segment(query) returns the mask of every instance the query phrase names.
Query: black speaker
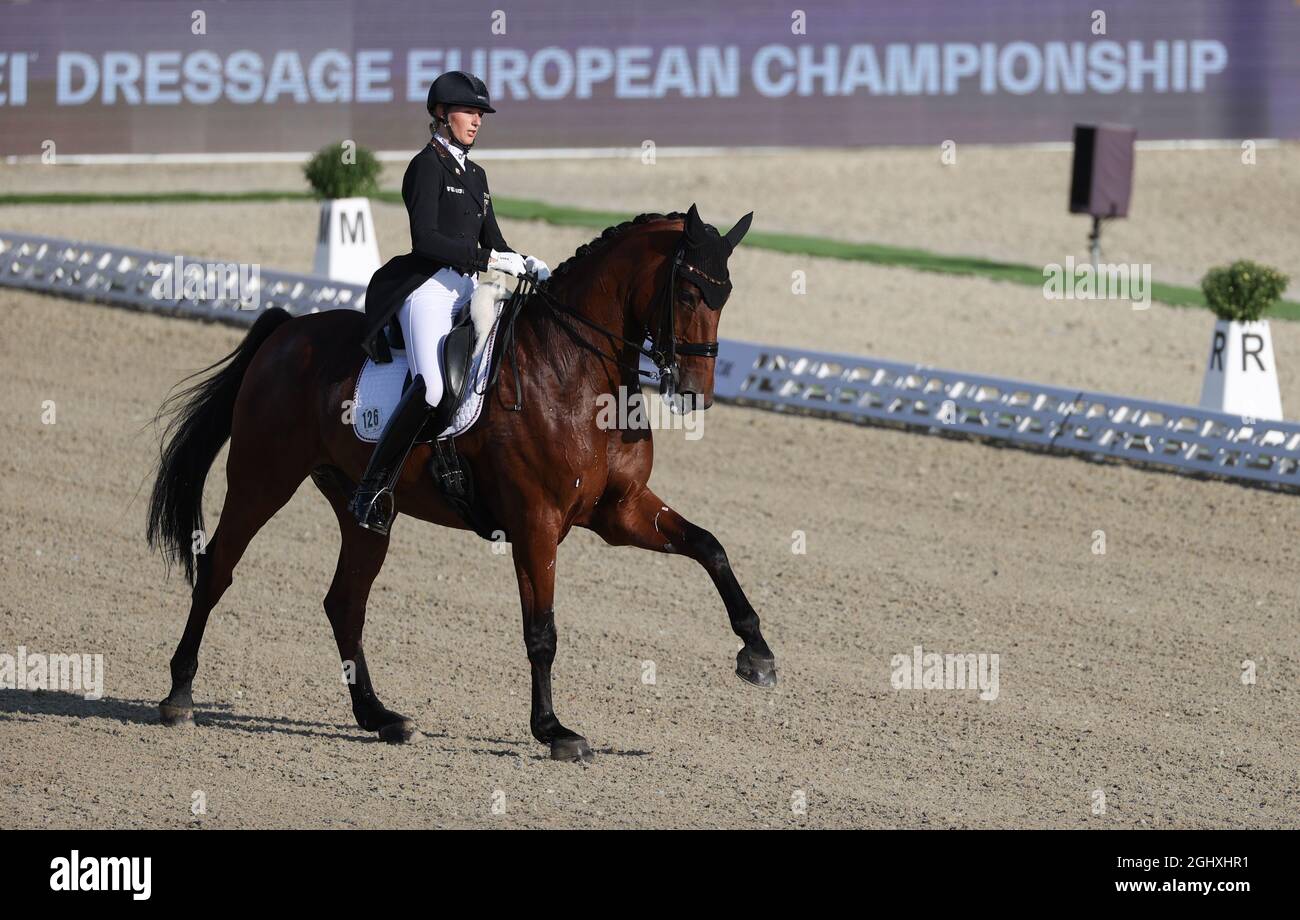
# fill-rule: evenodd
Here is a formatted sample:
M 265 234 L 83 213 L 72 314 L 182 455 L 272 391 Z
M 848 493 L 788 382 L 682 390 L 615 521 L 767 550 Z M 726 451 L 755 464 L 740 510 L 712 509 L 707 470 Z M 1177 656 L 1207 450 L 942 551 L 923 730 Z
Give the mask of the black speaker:
M 1085 213 L 1100 218 L 1123 217 L 1127 215 L 1132 186 L 1136 129 L 1120 125 L 1076 125 L 1074 129 L 1074 150 L 1069 209 L 1071 213 Z

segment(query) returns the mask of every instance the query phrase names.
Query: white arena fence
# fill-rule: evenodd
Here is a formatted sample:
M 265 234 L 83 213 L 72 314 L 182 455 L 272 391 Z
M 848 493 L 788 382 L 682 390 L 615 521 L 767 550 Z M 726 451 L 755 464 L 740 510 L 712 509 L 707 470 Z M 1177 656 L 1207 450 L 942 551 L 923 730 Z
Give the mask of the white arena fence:
M 1300 424 L 1250 419 L 1192 407 L 897 362 L 722 339 L 716 371 L 715 396 L 722 401 L 780 411 L 1016 445 L 1022 447 L 1150 466 L 1196 476 L 1228 478 L 1291 491 L 1300 489 Z M 0 231 L 0 285 L 159 313 L 163 313 L 249 326 L 261 310 L 276 305 L 296 315 L 331 309 L 362 309 L 365 288 L 307 275 L 261 270 L 255 292 L 240 290 L 243 298 L 255 293 L 258 307 L 244 310 L 236 298 L 163 299 L 153 296 L 156 284 L 174 274 L 178 255 Z M 184 265 L 201 264 L 209 272 L 220 272 L 219 264 L 185 258 Z

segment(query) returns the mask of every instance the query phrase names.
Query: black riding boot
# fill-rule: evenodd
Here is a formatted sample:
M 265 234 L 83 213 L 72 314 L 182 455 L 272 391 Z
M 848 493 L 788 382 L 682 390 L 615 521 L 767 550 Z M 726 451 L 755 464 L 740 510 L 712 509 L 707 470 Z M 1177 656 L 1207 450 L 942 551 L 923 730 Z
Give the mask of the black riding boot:
M 427 403 L 425 397 L 426 388 L 422 376 L 416 376 L 397 404 L 375 447 L 362 479 L 354 494 L 350 508 L 362 527 L 381 534 L 387 534 L 395 514 L 393 489 L 415 439 L 434 410 Z

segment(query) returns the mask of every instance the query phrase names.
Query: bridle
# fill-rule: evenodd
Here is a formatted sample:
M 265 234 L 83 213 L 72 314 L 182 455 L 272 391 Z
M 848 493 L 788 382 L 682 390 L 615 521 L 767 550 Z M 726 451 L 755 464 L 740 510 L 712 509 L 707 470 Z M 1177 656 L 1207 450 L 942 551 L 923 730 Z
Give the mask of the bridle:
M 718 283 L 696 267 L 685 261 L 685 247 L 682 243 L 676 249 L 670 267 L 664 306 L 658 311 L 657 322 L 651 322 L 650 349 L 590 320 L 559 299 L 532 272 L 522 275 L 510 302 L 503 334 L 502 354 L 515 343 L 514 324 L 529 295 L 536 294 L 539 300 L 548 307 L 554 319 L 582 346 L 620 367 L 640 375 L 658 379 L 660 392 L 668 403 L 676 409 L 676 394 L 681 372 L 677 356 L 717 357 L 719 344 L 717 340 L 694 343 L 678 343 L 674 334 L 676 309 L 676 281 L 680 272 Z M 641 355 L 649 358 L 655 366 L 655 371 L 647 371 L 638 366 L 626 365 L 615 355 L 607 354 L 581 337 L 563 316 L 572 318 L 633 349 Z M 513 362 L 516 400 L 513 411 L 522 410 L 520 379 L 516 352 Z M 484 392 L 495 385 L 503 360 L 497 366 Z

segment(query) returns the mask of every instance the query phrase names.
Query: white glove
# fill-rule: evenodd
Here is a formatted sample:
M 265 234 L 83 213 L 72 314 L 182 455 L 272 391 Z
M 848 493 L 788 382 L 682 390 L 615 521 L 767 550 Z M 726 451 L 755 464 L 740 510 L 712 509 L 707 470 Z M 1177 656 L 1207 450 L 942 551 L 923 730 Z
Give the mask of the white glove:
M 524 264 L 527 271 L 536 275 L 539 281 L 545 281 L 550 275 L 549 267 L 543 261 L 534 256 L 526 256 L 524 259 Z
M 504 252 L 499 252 L 494 249 L 490 253 L 490 257 L 488 261 L 488 268 L 499 271 L 517 277 L 525 272 L 525 259 L 517 253 L 508 251 Z

